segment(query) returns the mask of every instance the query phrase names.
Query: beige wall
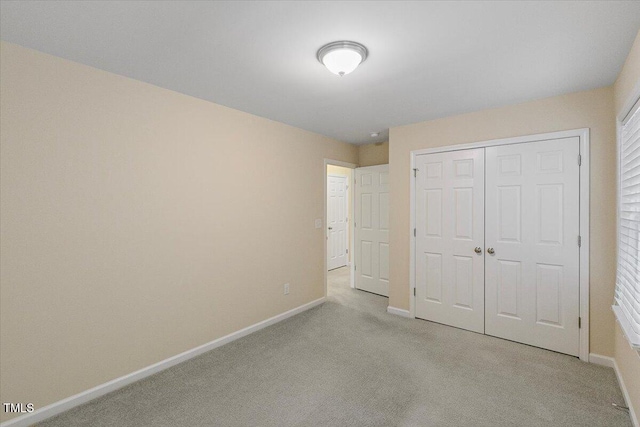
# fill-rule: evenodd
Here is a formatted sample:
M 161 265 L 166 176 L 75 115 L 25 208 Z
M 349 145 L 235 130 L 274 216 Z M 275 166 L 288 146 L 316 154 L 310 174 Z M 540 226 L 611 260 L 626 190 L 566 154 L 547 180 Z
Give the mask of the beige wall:
M 627 402 L 631 408 L 635 413 L 636 420 L 640 420 L 640 352 L 634 351 L 630 346 L 623 334 L 620 327 L 616 322 L 615 331 L 615 349 L 614 353 L 616 362 L 621 376 L 630 397 L 630 402 Z M 627 113 L 622 109 L 629 103 L 635 101 L 632 97 L 638 96 L 638 89 L 640 89 L 640 32 L 639 32 L 629 55 L 623 68 L 614 86 L 614 90 L 616 111 L 616 117 Z
M 331 165 L 327 165 L 327 174 L 339 175 L 346 176 L 349 190 L 348 193 L 348 203 L 347 214 L 350 224 L 353 220 L 352 216 L 353 210 L 353 195 L 351 192 L 353 188 L 352 184 L 353 180 L 353 170 L 349 168 L 339 166 Z M 348 258 L 349 262 L 351 262 L 353 251 L 351 247 L 351 227 L 349 226 L 347 227 L 348 233 L 347 237 L 348 239 Z
M 389 142 L 379 143 L 367 144 L 358 146 L 358 156 L 359 160 L 358 163 L 360 167 L 379 165 L 389 163 Z
M 7 43 L 0 44 L 1 267 L 0 293 L 1 391 L 3 402 L 33 402 L 38 408 L 205 343 L 323 296 L 323 230 L 314 228 L 314 219 L 324 217 L 324 157 L 357 164 L 357 148 L 319 135 Z M 291 283 L 291 294 L 283 296 L 283 283 Z
M 482 111 L 394 128 L 390 129 L 390 141 L 391 225 L 390 245 L 391 249 L 390 292 L 389 305 L 403 309 L 409 309 L 409 225 L 410 221 L 409 204 L 410 151 L 420 149 L 579 128 L 590 127 L 591 155 L 591 247 L 595 250 L 591 257 L 591 300 L 590 304 L 591 324 L 590 336 L 591 352 L 609 356 L 613 355 L 613 314 L 610 308 L 614 285 L 615 213 L 615 128 L 612 87 L 548 98 L 512 106 Z

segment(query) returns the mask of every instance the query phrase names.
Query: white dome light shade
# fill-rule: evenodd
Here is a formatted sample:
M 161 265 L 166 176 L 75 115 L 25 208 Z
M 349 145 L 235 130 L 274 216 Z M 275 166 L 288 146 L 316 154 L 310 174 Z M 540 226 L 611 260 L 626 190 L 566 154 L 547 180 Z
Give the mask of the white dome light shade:
M 358 52 L 348 49 L 339 49 L 327 53 L 323 58 L 322 62 L 326 66 L 328 70 L 335 74 L 342 76 L 350 73 L 356 69 L 358 65 L 362 62 L 362 58 Z
M 318 50 L 317 57 L 320 62 L 325 65 L 328 70 L 337 75 L 343 76 L 352 72 L 367 58 L 368 53 L 366 48 L 359 43 L 347 41 L 339 41 L 337 42 L 329 43 Z

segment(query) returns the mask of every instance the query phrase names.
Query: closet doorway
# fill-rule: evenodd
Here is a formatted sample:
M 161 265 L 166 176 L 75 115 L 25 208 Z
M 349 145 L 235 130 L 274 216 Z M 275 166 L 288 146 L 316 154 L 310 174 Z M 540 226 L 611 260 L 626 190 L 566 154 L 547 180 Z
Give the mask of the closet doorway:
M 416 317 L 585 358 L 588 354 L 588 236 L 588 130 L 579 130 L 412 152 L 414 175 L 412 192 L 414 236 L 412 240 L 412 313 Z

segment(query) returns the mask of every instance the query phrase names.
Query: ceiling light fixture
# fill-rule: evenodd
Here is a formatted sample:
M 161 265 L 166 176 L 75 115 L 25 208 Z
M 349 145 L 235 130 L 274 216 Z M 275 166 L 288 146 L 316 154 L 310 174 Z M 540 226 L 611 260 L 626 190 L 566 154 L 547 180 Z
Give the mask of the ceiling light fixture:
M 377 137 L 379 136 L 379 132 L 373 132 L 369 135 L 373 138 Z
M 317 60 L 321 63 L 330 71 L 336 75 L 343 76 L 352 72 L 357 68 L 359 64 L 365 61 L 368 55 L 368 51 L 366 47 L 359 43 L 351 41 L 337 41 L 325 45 L 320 48 L 317 53 Z

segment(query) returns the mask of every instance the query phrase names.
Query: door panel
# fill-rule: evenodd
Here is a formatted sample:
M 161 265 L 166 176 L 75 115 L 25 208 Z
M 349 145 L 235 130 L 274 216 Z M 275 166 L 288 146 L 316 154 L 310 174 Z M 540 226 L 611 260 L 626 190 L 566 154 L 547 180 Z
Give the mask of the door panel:
M 416 163 L 416 317 L 479 332 L 484 332 L 484 263 L 482 253 L 476 254 L 475 247 L 484 247 L 484 149 L 466 150 L 416 156 Z
M 473 259 L 470 257 L 454 256 L 454 287 L 455 291 L 454 298 L 454 306 L 463 308 L 472 309 L 473 307 Z
M 356 168 L 356 177 L 355 236 L 357 249 L 355 255 L 356 268 L 355 270 L 356 288 L 388 297 L 389 269 L 389 179 L 388 165 Z
M 388 282 L 389 278 L 389 244 L 384 242 L 380 242 L 379 245 L 380 262 L 379 269 L 379 276 L 381 280 Z
M 486 333 L 492 335 L 577 356 L 579 352 L 579 250 L 577 241 L 579 232 L 579 138 L 567 138 L 547 141 L 491 147 L 486 148 L 486 248 L 494 248 L 494 255 L 485 253 L 486 283 Z
M 328 225 L 327 260 L 328 270 L 330 270 L 347 265 L 347 241 L 348 237 L 347 226 L 347 177 L 340 175 L 329 175 L 327 178 L 327 184 L 328 188 L 327 195 Z
M 497 312 L 500 316 L 513 317 L 511 318 L 521 319 L 520 315 L 518 302 L 522 293 L 521 272 L 521 263 L 517 261 L 513 261 L 497 260 L 497 264 L 496 268 L 498 269 L 496 280 L 497 280 Z

